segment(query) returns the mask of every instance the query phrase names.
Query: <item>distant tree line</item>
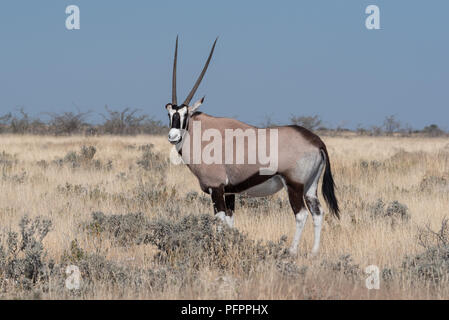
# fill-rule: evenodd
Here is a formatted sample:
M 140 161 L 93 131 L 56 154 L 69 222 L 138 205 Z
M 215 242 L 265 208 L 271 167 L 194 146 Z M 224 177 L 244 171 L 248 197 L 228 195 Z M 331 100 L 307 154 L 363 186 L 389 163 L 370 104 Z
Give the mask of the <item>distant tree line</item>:
M 92 112 L 77 112 L 43 113 L 49 119 L 43 120 L 38 117 L 32 117 L 21 108 L 15 113 L 0 114 L 0 134 L 27 134 L 50 135 L 72 135 L 76 134 L 89 135 L 106 135 L 166 134 L 168 130 L 167 125 L 146 114 L 141 114 L 138 109 L 126 108 L 120 111 L 114 110 L 105 105 L 105 112 L 100 114 L 103 120 L 100 124 L 92 124 L 87 121 Z M 449 133 L 434 124 L 429 125 L 420 130 L 413 129 L 408 125 L 404 125 L 393 115 L 387 116 L 381 125 L 377 126 L 364 127 L 359 125 L 354 131 L 339 125 L 335 128 L 327 128 L 319 115 L 305 116 L 290 115 L 289 124 L 298 125 L 325 135 L 338 135 L 350 132 L 360 135 L 371 136 L 407 136 L 418 135 L 432 137 L 449 136 Z M 281 125 L 272 120 L 271 116 L 266 116 L 260 127 L 271 127 Z
M 381 125 L 376 126 L 364 127 L 360 125 L 354 130 L 349 129 L 342 126 L 337 126 L 337 128 L 329 128 L 325 126 L 320 116 L 316 115 L 310 116 L 302 116 L 290 115 L 290 124 L 301 126 L 313 131 L 315 131 L 325 135 L 338 135 L 347 132 L 352 132 L 358 135 L 373 136 L 407 136 L 418 135 L 432 137 L 449 136 L 449 133 L 439 127 L 435 124 L 431 124 L 420 130 L 414 129 L 408 125 L 404 125 L 393 115 L 387 116 Z M 273 127 L 279 125 L 268 116 L 266 116 L 260 127 Z
M 22 109 L 18 110 L 15 114 L 11 112 L 0 116 L 0 134 L 27 134 L 50 135 L 72 135 L 76 134 L 91 135 L 102 135 L 106 134 L 115 135 L 158 134 L 168 133 L 168 128 L 162 122 L 144 114 L 139 116 L 139 109 L 126 108 L 120 111 L 112 110 L 106 106 L 105 112 L 101 114 L 103 121 L 98 124 L 92 124 L 87 121 L 92 112 L 73 112 L 51 113 L 44 113 L 49 120 L 43 120 L 37 117 L 35 118 L 31 117 Z

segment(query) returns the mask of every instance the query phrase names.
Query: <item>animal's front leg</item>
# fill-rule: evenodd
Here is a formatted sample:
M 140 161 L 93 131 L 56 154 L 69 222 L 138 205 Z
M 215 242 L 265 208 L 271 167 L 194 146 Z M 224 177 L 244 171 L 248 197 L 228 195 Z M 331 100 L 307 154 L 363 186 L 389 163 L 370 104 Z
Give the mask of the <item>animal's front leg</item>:
M 211 188 L 210 191 L 211 196 L 213 204 L 215 216 L 219 218 L 223 221 L 227 223 L 230 227 L 232 227 L 229 223 L 229 219 L 227 219 L 226 208 L 226 204 L 224 194 L 224 189 L 223 187 L 219 187 L 217 188 Z
M 229 226 L 229 227 L 233 228 L 234 224 L 234 220 L 235 202 L 235 194 L 227 194 L 229 195 L 225 195 L 226 213 L 225 221 L 226 221 Z

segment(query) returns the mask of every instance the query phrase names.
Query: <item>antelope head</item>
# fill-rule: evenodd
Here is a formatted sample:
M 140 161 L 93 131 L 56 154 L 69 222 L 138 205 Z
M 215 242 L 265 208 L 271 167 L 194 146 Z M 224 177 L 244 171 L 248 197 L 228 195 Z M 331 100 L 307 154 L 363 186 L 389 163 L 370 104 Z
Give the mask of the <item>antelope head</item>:
M 205 65 L 195 84 L 184 102 L 179 106 L 177 102 L 176 83 L 177 53 L 178 51 L 178 37 L 177 37 L 174 57 L 172 85 L 172 102 L 166 105 L 170 122 L 170 130 L 168 136 L 169 143 L 176 144 L 181 142 L 185 132 L 188 128 L 189 117 L 195 112 L 204 101 L 204 97 L 197 101 L 191 107 L 190 103 L 200 84 L 205 74 L 213 54 L 218 37 L 215 41 Z

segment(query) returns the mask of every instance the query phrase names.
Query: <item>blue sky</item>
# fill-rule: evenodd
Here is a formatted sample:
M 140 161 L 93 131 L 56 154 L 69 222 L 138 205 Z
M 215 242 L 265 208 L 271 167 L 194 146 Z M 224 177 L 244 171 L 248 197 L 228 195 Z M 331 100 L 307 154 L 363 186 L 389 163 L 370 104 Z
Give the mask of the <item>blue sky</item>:
M 203 111 L 212 115 L 233 117 L 258 125 L 268 116 L 279 122 L 287 122 L 290 115 L 320 115 L 328 126 L 343 125 L 349 127 L 380 124 L 386 115 L 395 114 L 402 122 L 418 128 L 433 122 L 449 130 L 449 1 L 398 0 L 392 1 L 335 0 L 283 1 L 158 1 L 136 0 L 125 1 L 89 0 L 2 0 L 0 4 L 0 115 L 21 107 L 35 116 L 43 112 L 82 111 L 104 112 L 104 104 L 116 110 L 131 106 L 166 122 L 165 104 L 170 101 L 172 58 L 176 34 L 180 37 L 178 69 L 178 100 L 184 99 L 202 68 L 214 38 L 219 36 L 214 58 L 195 98 L 206 95 Z M 72 4 L 80 6 L 82 29 L 69 31 L 65 27 L 65 7 Z M 379 5 L 381 30 L 366 30 L 365 25 L 365 8 L 371 4 Z

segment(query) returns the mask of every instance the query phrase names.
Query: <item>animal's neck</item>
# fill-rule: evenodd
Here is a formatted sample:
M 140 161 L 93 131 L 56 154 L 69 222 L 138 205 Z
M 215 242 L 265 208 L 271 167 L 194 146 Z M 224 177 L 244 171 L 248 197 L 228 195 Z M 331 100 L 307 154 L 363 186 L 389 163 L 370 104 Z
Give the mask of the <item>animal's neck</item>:
M 182 156 L 182 149 L 184 145 L 185 139 L 185 138 L 188 134 L 191 138 L 192 137 L 193 129 L 193 121 L 201 121 L 201 117 L 199 117 L 200 113 L 195 113 L 191 116 L 189 116 L 187 123 L 186 129 L 181 140 L 181 141 L 176 147 L 177 150 L 179 155 Z

